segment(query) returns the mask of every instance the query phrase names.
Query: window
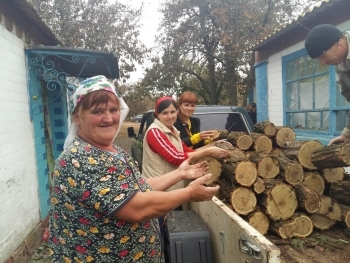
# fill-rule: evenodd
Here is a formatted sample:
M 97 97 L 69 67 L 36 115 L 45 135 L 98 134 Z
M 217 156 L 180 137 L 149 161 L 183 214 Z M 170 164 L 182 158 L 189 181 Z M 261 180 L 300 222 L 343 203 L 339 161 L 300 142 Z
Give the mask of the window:
M 349 104 L 340 92 L 340 87 L 336 82 L 336 78 L 335 67 L 326 65 L 322 65 L 316 60 L 310 58 L 304 50 L 290 55 L 283 58 L 284 81 L 285 91 L 285 101 L 286 125 L 300 131 L 323 133 L 333 135 L 339 134 L 347 124 L 347 117 L 349 113 Z
M 286 108 L 287 126 L 293 127 L 295 129 L 300 129 L 318 131 L 328 131 L 329 127 L 329 107 L 330 103 L 329 96 L 329 86 L 330 81 L 329 72 L 329 67 L 320 65 L 317 60 L 312 60 L 309 56 L 305 55 L 286 62 Z

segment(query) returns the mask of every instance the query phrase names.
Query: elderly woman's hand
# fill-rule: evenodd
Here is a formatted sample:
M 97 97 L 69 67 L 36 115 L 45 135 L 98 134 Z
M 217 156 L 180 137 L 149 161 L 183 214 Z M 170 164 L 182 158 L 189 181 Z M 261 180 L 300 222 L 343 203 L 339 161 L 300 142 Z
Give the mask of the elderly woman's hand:
M 189 158 L 181 164 L 178 168 L 179 173 L 180 172 L 182 180 L 186 179 L 190 179 L 189 180 L 198 178 L 204 175 L 207 170 L 208 170 L 209 166 L 207 162 L 205 161 L 199 162 L 201 163 L 191 164 L 192 160 L 192 158 Z
M 190 183 L 187 187 L 188 190 L 189 188 L 190 194 L 190 201 L 196 201 L 194 202 L 201 201 L 206 201 L 211 200 L 213 196 L 214 196 L 218 193 L 219 187 L 220 186 L 211 187 L 207 187 L 203 185 L 205 181 L 209 180 L 211 178 L 211 174 L 207 174 L 203 176 Z

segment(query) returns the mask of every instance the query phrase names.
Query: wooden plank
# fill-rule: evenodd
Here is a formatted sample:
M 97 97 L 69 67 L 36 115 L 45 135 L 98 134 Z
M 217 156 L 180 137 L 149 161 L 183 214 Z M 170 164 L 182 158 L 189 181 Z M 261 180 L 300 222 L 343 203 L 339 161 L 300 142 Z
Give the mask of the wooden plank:
M 272 243 L 251 226 L 216 197 L 213 197 L 212 201 L 202 202 L 196 202 L 190 203 L 190 208 L 198 214 L 206 224 L 210 234 L 213 259 L 214 263 L 232 262 L 234 258 L 234 262 L 265 263 L 280 263 L 280 249 Z M 240 251 L 239 240 L 243 239 L 251 242 L 261 250 L 261 259 L 256 259 L 251 256 Z

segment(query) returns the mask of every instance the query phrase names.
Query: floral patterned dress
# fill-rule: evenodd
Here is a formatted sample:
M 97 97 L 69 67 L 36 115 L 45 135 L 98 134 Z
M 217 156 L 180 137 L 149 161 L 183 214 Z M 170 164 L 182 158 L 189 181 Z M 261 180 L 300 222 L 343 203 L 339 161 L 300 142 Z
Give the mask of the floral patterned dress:
M 113 216 L 116 211 L 124 205 L 139 191 L 151 191 L 151 188 L 140 174 L 137 164 L 124 150 L 116 146 L 117 156 L 99 149 L 76 137 L 70 147 L 60 155 L 56 161 L 54 175 L 54 187 L 51 200 L 52 206 L 50 213 L 50 238 L 49 243 L 54 263 L 83 262 L 109 263 L 118 262 L 149 262 L 165 263 L 162 255 L 161 240 L 157 218 L 137 223 L 130 223 Z

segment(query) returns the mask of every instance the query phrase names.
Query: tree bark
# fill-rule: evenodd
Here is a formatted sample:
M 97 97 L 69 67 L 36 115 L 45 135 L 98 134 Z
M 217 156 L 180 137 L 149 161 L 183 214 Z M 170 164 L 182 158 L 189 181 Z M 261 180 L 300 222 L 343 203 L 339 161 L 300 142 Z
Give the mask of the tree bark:
M 280 173 L 281 177 L 288 183 L 292 185 L 298 184 L 304 180 L 304 172 L 302 166 L 297 162 L 293 161 L 287 157 L 281 152 L 278 156 L 277 158 L 281 172 Z
M 271 137 L 275 136 L 277 129 L 275 125 L 269 121 L 268 120 L 264 120 L 266 121 L 259 122 L 254 125 L 253 130 L 256 133 L 260 133 L 264 134 L 269 137 Z
M 319 142 L 315 140 L 311 140 L 313 141 L 296 141 L 290 142 L 283 147 L 283 153 L 289 158 L 297 161 L 304 167 L 311 170 L 315 170 L 317 169 L 311 161 L 311 156 L 314 151 L 323 147 L 323 145 Z
M 309 213 L 313 213 L 317 211 L 320 207 L 320 199 L 317 193 L 309 188 L 306 184 L 302 183 L 296 185 L 294 185 L 295 191 L 299 204 L 299 206 Z
M 350 181 L 344 181 L 345 180 L 342 181 L 331 183 L 329 196 L 335 199 L 339 204 L 346 205 L 350 206 Z
M 333 144 L 335 145 L 320 148 L 315 150 L 312 155 L 311 158 L 313 165 L 319 169 L 331 168 L 342 167 L 350 166 L 350 144 Z

